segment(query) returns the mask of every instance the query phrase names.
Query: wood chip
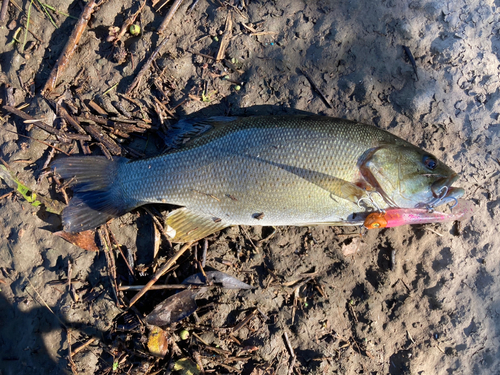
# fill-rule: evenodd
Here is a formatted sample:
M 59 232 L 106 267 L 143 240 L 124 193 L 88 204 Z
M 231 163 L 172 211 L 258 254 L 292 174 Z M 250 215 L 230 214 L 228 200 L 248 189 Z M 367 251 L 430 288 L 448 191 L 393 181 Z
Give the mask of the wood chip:
M 216 61 L 220 61 L 220 60 L 224 59 L 225 55 L 226 49 L 232 36 L 232 29 L 233 25 L 232 18 L 232 12 L 228 10 L 228 14 L 226 19 L 225 30 L 224 34 L 221 40 L 219 50 L 216 59 Z

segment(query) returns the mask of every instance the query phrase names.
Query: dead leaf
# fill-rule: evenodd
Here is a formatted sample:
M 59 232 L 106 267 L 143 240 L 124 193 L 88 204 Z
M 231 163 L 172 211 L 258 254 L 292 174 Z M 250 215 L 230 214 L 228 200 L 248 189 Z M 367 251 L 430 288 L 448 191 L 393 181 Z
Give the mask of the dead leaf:
M 145 321 L 147 324 L 164 327 L 181 320 L 189 316 L 196 311 L 197 307 L 195 300 L 196 293 L 191 290 L 187 289 L 169 297 L 155 307 L 153 311 L 145 317 Z
M 62 231 L 56 232 L 52 234 L 62 238 L 76 246 L 88 251 L 98 251 L 99 249 L 95 241 L 95 232 L 91 230 L 87 230 L 89 231 L 85 231 L 78 233 L 74 234 Z
M 152 355 L 162 358 L 164 358 L 168 350 L 168 337 L 167 332 L 158 327 L 155 326 L 149 333 L 147 345 L 149 350 Z
M 197 375 L 201 373 L 201 371 L 197 364 L 192 360 L 188 358 L 183 358 L 175 362 L 174 367 L 174 371 L 178 371 L 180 375 Z

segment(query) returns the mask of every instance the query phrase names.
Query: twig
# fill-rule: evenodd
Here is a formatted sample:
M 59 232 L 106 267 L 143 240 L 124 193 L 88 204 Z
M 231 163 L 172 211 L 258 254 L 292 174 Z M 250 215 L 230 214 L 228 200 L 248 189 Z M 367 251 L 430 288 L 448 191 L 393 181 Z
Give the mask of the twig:
M 122 306 L 119 300 L 118 288 L 116 281 L 116 267 L 113 254 L 111 248 L 109 237 L 109 234 L 106 227 L 102 225 L 102 227 L 98 229 L 98 233 L 101 244 L 104 248 L 104 252 L 106 257 L 108 272 L 108 276 L 110 279 L 112 285 L 112 289 L 115 297 L 116 302 L 118 307 Z
M 78 374 L 76 367 L 76 366 L 73 360 L 73 356 L 71 346 L 72 345 L 71 340 L 71 329 L 67 329 L 67 333 L 68 349 L 68 359 L 72 373 L 74 374 Z
M 133 306 L 137 301 L 140 298 L 155 284 L 162 275 L 166 273 L 179 258 L 180 256 L 192 246 L 194 242 L 193 241 L 186 244 L 176 253 L 174 255 L 161 269 L 157 271 L 153 277 L 140 292 L 139 292 L 130 300 L 129 307 Z
M 349 308 L 349 310 L 351 313 L 356 323 L 358 323 L 358 319 L 354 310 L 350 302 L 348 301 L 347 300 L 347 304 Z
M 402 46 L 413 68 L 415 74 L 416 80 L 417 82 L 419 79 L 418 75 L 417 66 L 415 60 L 408 46 Z
M 67 66 L 77 47 L 84 31 L 97 4 L 95 0 L 90 0 L 84 9 L 72 33 L 61 54 L 48 79 L 42 91 L 42 95 L 45 96 L 49 94 L 55 87 L 58 79 Z
M 8 105 L 3 105 L 3 109 L 10 113 L 29 121 L 33 124 L 41 129 L 62 139 L 65 140 L 65 135 L 62 131 L 44 123 L 41 121 L 35 121 L 38 120 L 19 109 Z
M 10 192 L 5 194 L 1 196 L 0 197 L 0 201 L 5 198 L 6 198 L 11 195 L 15 193 L 12 191 Z
M 166 43 L 169 39 L 168 37 L 165 37 L 158 46 L 148 59 L 137 75 L 133 81 L 127 89 L 125 95 L 130 95 L 139 85 L 143 75 L 148 71 L 153 62 L 156 58 Z
M 100 115 L 103 116 L 108 116 L 108 113 L 100 106 L 95 102 L 92 100 L 91 99 L 88 103 L 89 107 L 90 107 Z
M 396 268 L 396 251 L 395 249 L 391 249 L 390 257 L 391 263 L 391 269 L 393 272 Z
M 138 11 L 126 20 L 125 21 L 122 26 L 121 29 L 113 43 L 114 44 L 116 44 L 126 32 L 128 30 L 129 26 L 133 24 L 140 13 L 144 7 L 146 3 L 146 0 L 143 0 L 140 5 Z
M 48 305 L 31 282 L 31 281 L 28 277 L 28 282 L 33 289 L 40 300 L 43 304 L 57 319 L 62 326 L 67 330 L 68 330 L 68 328 L 65 324 L 59 317 L 59 316 L 54 313 L 54 312 Z
M 183 0 L 176 0 L 172 5 L 169 11 L 162 22 L 157 32 L 161 34 L 165 31 L 172 19 L 174 15 L 180 6 L 182 4 Z
M 43 42 L 32 30 L 28 28 L 29 29 L 27 29 L 32 36 L 38 41 L 41 43 L 43 43 Z M 24 24 L 23 27 L 25 27 Z
M 409 339 L 410 339 L 413 344 L 415 344 L 415 342 L 412 337 L 409 331 L 408 330 L 406 331 Z
M 84 126 L 85 131 L 89 133 L 95 139 L 100 142 L 114 155 L 121 155 L 122 150 L 120 146 L 111 138 L 105 133 L 96 125 L 89 124 L 91 125 Z
M 5 131 L 18 135 L 18 136 L 34 140 L 47 146 L 57 150 L 58 151 L 68 156 L 70 156 L 71 155 L 64 151 L 59 148 L 48 143 L 25 135 L 19 134 L 16 132 L 5 129 L 2 129 Z
M 295 356 L 293 347 L 292 347 L 290 342 L 286 331 L 284 331 L 284 335 L 285 341 L 287 345 L 287 347 L 291 356 L 293 357 Z
M 200 370 L 200 374 L 205 375 L 205 371 L 203 365 L 201 356 L 199 352 L 194 350 L 192 355 L 196 362 Z
M 83 344 L 73 350 L 72 353 L 73 357 L 75 355 L 90 345 L 94 342 L 98 340 L 97 338 L 93 337 L 92 337 Z
M 60 116 L 66 120 L 79 134 L 84 135 L 88 135 L 85 131 L 77 121 L 68 113 L 64 107 L 60 106 L 59 107 L 59 116 Z
M 194 0 L 191 6 L 187 9 L 186 13 L 187 15 L 191 13 L 199 1 L 200 0 Z
M 8 11 L 9 0 L 3 0 L 2 5 L 0 12 L 0 25 L 3 25 L 6 20 L 7 11 Z
M 74 289 L 73 290 L 72 279 L 72 265 L 70 259 L 68 259 L 68 272 L 67 270 L 68 276 L 68 292 L 72 298 L 74 302 L 78 302 L 78 295 L 75 293 L 73 293 Z M 70 355 L 71 353 L 71 348 L 70 350 Z M 70 343 L 69 346 L 71 347 Z
M 250 314 L 246 316 L 243 320 L 234 327 L 233 328 L 231 333 L 234 334 L 247 324 L 248 324 L 250 320 L 258 314 L 258 309 L 254 309 Z
M 69 204 L 69 199 L 67 194 L 66 189 L 75 179 L 74 177 L 72 178 L 68 181 L 63 184 L 61 182 L 59 178 L 58 177 L 57 173 L 53 173 L 52 176 L 52 177 L 56 183 L 59 190 L 62 193 L 66 204 Z
M 245 238 L 248 239 L 254 249 L 255 252 L 258 253 L 260 252 L 256 245 L 255 245 L 250 237 L 248 232 L 247 232 L 245 227 L 240 225 L 240 228 L 243 232 Z
M 197 287 L 189 284 L 166 284 L 164 285 L 153 285 L 148 289 L 151 290 L 156 290 L 177 289 L 186 289 L 190 287 L 193 289 L 197 289 L 195 288 Z M 147 286 L 141 285 L 131 285 L 129 286 L 119 286 L 118 289 L 120 291 L 125 291 L 140 290 L 146 287 Z
M 232 36 L 232 29 L 233 25 L 232 18 L 232 12 L 228 11 L 227 17 L 226 19 L 224 35 L 223 36 L 220 43 L 220 47 L 216 58 L 216 61 L 220 61 L 220 60 L 224 59 L 225 55 L 226 49 Z
M 293 373 L 294 366 L 295 364 L 296 358 L 293 347 L 292 347 L 290 342 L 286 331 L 284 331 L 285 343 L 286 341 L 287 346 L 291 356 L 291 361 L 288 372 L 289 375 Z
M 313 88 L 321 97 L 325 103 L 329 108 L 333 108 L 330 102 L 329 101 L 319 88 L 314 82 L 312 77 L 305 70 L 299 69 L 301 73 L 305 76 L 310 83 Z
M 272 35 L 277 34 L 278 34 L 278 32 L 270 31 L 259 31 L 261 32 L 256 32 L 249 34 L 253 36 Z
M 169 237 L 165 230 L 165 228 L 156 216 L 146 207 L 142 207 L 152 218 L 154 222 L 156 227 L 160 230 L 162 234 L 167 241 L 169 245 L 170 248 L 172 248 L 172 245 Z
M 209 55 L 197 52 L 195 52 L 191 50 L 188 50 L 186 51 L 192 54 L 197 55 L 210 59 L 215 60 L 215 58 Z
M 106 222 L 106 227 L 107 227 L 110 238 L 111 239 L 112 239 L 115 245 L 118 249 L 132 277 L 135 279 L 134 272 L 126 257 L 121 248 L 121 247 L 117 241 L 109 227 L 109 226 Z
M 441 237 L 442 237 L 444 236 L 440 233 L 426 226 L 425 229 Z

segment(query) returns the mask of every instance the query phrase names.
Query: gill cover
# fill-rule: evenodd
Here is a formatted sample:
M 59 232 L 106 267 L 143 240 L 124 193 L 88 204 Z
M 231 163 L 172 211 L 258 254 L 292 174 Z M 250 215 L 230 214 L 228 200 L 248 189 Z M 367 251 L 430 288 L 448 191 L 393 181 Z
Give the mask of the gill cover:
M 437 184 L 449 187 L 456 178 L 457 174 L 432 155 L 409 144 L 393 146 L 386 145 L 373 149 L 366 153 L 360 164 L 360 171 L 365 180 L 375 188 L 382 196 L 389 206 L 398 207 L 412 208 L 419 204 L 427 204 L 436 200 L 436 193 L 433 189 Z

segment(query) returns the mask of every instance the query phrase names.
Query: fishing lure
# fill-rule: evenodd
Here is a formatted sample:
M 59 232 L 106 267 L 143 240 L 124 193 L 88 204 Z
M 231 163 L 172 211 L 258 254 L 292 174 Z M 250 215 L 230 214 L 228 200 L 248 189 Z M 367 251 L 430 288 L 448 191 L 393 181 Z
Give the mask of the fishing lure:
M 364 226 L 368 229 L 387 228 L 411 224 L 420 224 L 437 223 L 455 221 L 462 221 L 471 217 L 473 212 L 473 203 L 469 201 L 459 199 L 451 214 L 435 211 L 430 211 L 426 209 L 414 208 L 391 208 L 381 212 L 375 212 L 368 215 L 364 222 Z

